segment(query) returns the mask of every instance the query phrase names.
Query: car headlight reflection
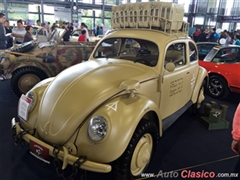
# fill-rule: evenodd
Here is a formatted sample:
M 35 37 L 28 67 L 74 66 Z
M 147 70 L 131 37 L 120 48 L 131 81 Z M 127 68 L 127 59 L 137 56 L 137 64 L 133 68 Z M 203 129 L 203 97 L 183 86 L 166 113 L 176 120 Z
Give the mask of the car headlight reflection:
M 107 129 L 108 129 L 108 125 L 106 119 L 104 117 L 100 116 L 97 116 L 93 117 L 90 121 L 90 122 L 88 126 L 88 133 L 90 138 L 94 141 L 99 141 L 103 139 L 106 135 Z
M 33 91 L 29 91 L 26 95 L 28 98 L 32 99 L 32 101 L 30 105 L 29 106 L 28 112 L 29 111 L 30 113 L 31 109 L 32 111 L 35 106 L 37 100 L 36 97 L 37 97 Z

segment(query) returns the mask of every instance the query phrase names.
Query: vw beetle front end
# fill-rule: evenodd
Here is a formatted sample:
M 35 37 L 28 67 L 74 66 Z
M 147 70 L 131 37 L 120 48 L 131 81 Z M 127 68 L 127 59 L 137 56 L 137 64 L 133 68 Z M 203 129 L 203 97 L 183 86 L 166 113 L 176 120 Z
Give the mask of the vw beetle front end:
M 21 116 L 19 124 L 13 118 L 12 125 L 14 130 L 15 142 L 20 143 L 21 138 L 30 143 L 47 149 L 50 156 L 63 160 L 63 170 L 68 164 L 72 165 L 78 161 L 82 161 L 81 169 L 97 172 L 101 172 L 106 173 L 111 171 L 111 165 L 108 164 L 119 158 L 125 150 L 142 116 L 149 111 L 157 112 L 157 107 L 156 103 L 140 93 L 144 86 L 153 86 L 149 92 L 149 96 L 158 96 L 157 89 L 157 83 L 158 79 L 154 70 L 145 72 L 147 67 L 141 64 L 136 65 L 130 62 L 123 65 L 120 60 L 112 60 L 111 62 L 93 61 L 86 62 L 72 67 L 62 72 L 55 78 L 48 79 L 38 84 L 23 97 L 31 99 L 25 119 Z M 102 81 L 115 71 L 122 72 L 123 68 L 126 73 L 123 75 L 108 79 L 108 81 Z M 34 149 L 32 153 L 38 156 L 39 149 Z M 22 110 L 21 103 L 19 103 L 19 111 Z M 22 97 L 19 102 L 24 101 Z M 160 115 L 153 113 L 157 117 Z M 134 77 L 134 80 L 128 79 Z

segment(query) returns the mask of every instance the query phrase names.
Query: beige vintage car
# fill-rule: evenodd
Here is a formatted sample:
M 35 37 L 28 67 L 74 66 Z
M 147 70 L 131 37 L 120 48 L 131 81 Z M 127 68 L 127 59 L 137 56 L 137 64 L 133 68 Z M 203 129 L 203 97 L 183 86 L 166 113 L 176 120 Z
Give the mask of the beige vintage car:
M 30 145 L 31 154 L 45 162 L 49 162 L 51 156 L 58 161 L 62 161 L 61 169 L 65 169 L 68 164 L 85 170 L 104 173 L 113 172 L 116 179 L 133 179 L 139 177 L 147 168 L 153 156 L 158 137 L 162 136 L 164 131 L 188 109 L 195 114 L 204 99 L 204 83 L 209 79 L 206 70 L 198 65 L 198 53 L 196 45 L 188 35 L 187 29 L 188 23 L 182 22 L 183 14 L 183 7 L 172 3 L 163 3 L 170 7 L 174 15 L 182 11 L 180 19 L 175 21 L 160 17 L 156 20 L 154 15 L 143 18 L 129 24 L 118 19 L 120 15 L 125 13 L 118 13 L 123 9 L 141 7 L 153 13 L 151 7 L 161 8 L 161 2 L 127 4 L 113 7 L 113 26 L 115 31 L 101 39 L 90 56 L 89 61 L 70 67 L 59 74 L 54 78 L 50 78 L 40 82 L 27 93 L 20 98 L 18 110 L 19 120 L 12 118 L 13 136 L 17 145 L 26 140 Z

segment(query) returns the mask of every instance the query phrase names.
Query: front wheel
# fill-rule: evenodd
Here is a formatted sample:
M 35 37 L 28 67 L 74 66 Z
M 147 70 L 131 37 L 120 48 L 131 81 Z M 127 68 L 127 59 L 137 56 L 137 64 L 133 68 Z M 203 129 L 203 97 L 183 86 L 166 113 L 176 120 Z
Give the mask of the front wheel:
M 120 180 L 129 180 L 134 179 L 140 176 L 148 167 L 152 157 L 156 148 L 157 141 L 158 135 L 158 131 L 156 125 L 153 121 L 147 120 L 142 120 L 137 127 L 129 144 L 127 148 L 120 158 L 115 161 L 113 165 L 113 169 L 115 177 L 115 179 Z
M 32 87 L 42 80 L 48 77 L 44 72 L 36 68 L 32 67 L 26 67 L 16 70 L 13 74 L 11 80 L 11 86 L 13 93 L 19 97 L 23 94 L 27 93 Z
M 222 99 L 228 96 L 229 92 L 228 84 L 227 84 L 226 80 L 222 77 L 218 75 L 211 75 L 209 81 L 208 92 L 211 97 L 216 98 Z

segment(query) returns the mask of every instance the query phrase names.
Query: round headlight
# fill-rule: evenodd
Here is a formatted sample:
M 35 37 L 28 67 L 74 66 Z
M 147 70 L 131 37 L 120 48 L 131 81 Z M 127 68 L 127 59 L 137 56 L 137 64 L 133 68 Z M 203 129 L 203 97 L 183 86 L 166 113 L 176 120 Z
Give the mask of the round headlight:
M 106 121 L 104 117 L 100 116 L 97 116 L 93 117 L 90 121 L 90 122 L 88 126 L 88 133 L 90 138 L 94 141 L 99 141 L 103 139 L 106 135 L 106 134 L 108 127 L 107 121 Z
M 25 95 L 32 100 L 31 105 L 30 103 L 28 111 L 31 111 L 34 107 L 36 103 L 36 97 L 34 92 L 32 91 L 30 91 Z

